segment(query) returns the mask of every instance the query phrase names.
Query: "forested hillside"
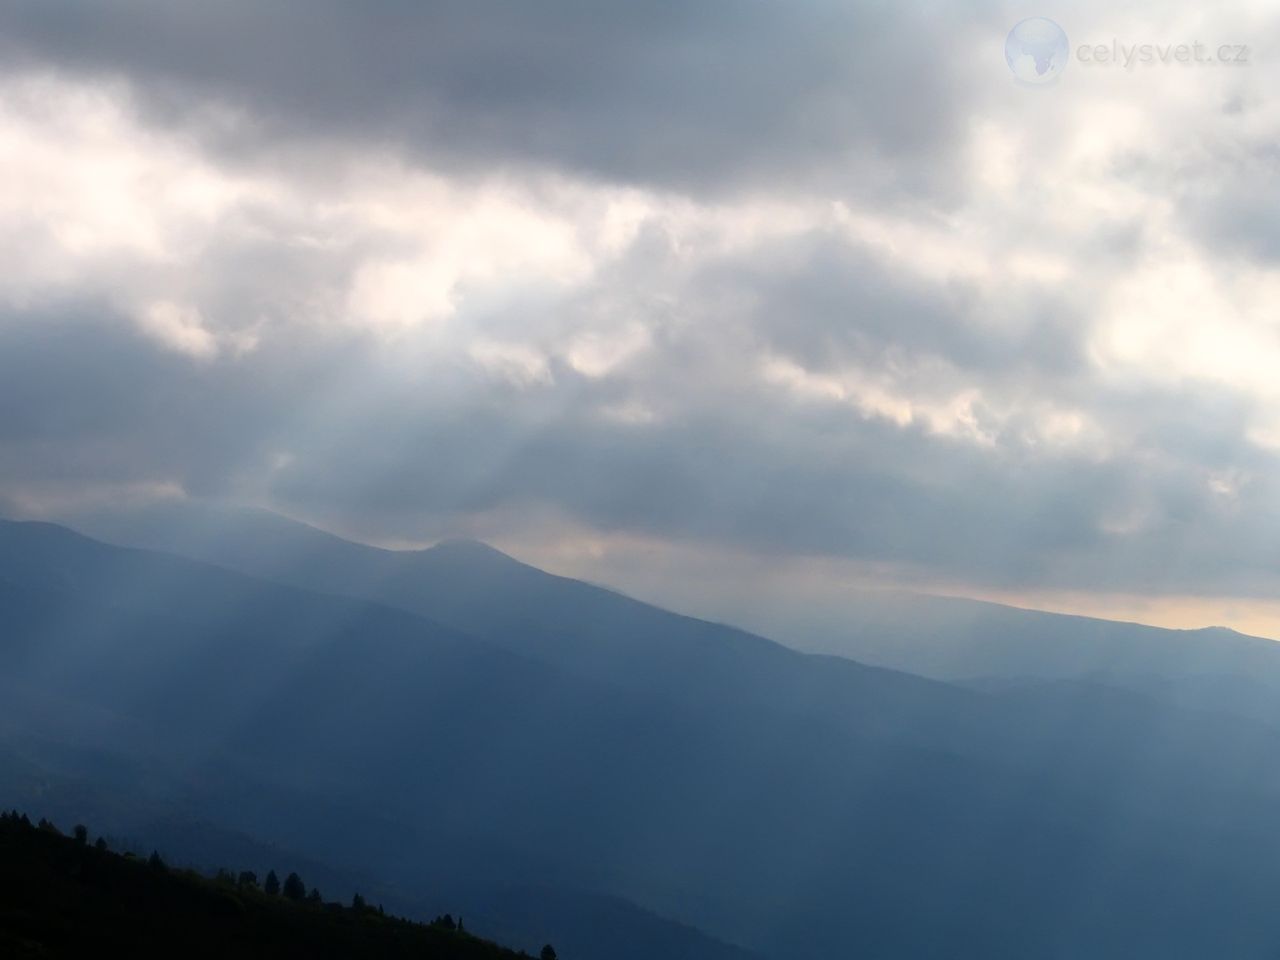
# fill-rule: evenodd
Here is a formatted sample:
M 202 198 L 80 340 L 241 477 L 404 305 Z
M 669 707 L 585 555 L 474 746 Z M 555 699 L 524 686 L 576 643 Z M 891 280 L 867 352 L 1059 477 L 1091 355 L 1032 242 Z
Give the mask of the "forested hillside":
M 102 956 L 210 958 L 308 958 L 413 958 L 417 960 L 500 960 L 524 956 L 469 935 L 449 916 L 426 925 L 392 917 L 355 895 L 346 905 L 328 900 L 294 873 L 281 880 L 274 872 L 260 879 L 252 871 L 222 871 L 210 878 L 194 871 L 170 868 L 156 853 L 146 858 L 109 851 L 104 840 L 90 841 L 86 828 L 77 826 L 69 837 L 45 821 L 33 826 L 28 817 L 14 812 L 0 816 L 0 955 L 18 960 Z

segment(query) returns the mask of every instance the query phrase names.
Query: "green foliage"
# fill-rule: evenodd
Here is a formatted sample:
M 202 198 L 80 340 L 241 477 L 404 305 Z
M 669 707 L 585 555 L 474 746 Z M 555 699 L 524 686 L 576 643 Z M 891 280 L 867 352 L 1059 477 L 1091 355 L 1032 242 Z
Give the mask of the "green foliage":
M 235 957 L 241 960 L 342 960 L 370 957 L 401 960 L 519 960 L 520 955 L 460 932 L 386 916 L 367 909 L 357 894 L 352 909 L 321 903 L 318 890 L 292 900 L 287 891 L 303 885 L 295 873 L 285 880 L 286 896 L 268 896 L 250 871 L 240 873 L 233 887 L 226 869 L 209 879 L 192 871 L 167 869 L 156 853 L 147 861 L 115 854 L 59 833 L 46 821 L 37 829 L 23 815 L 0 813 L 0 956 L 7 960 L 66 960 L 102 956 L 175 957 L 209 960 Z

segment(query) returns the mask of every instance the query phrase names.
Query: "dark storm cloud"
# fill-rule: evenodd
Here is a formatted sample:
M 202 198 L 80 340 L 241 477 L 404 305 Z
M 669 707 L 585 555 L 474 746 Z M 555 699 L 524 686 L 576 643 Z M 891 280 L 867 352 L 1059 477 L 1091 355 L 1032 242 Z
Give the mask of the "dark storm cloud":
M 289 137 L 381 143 L 407 149 L 435 166 L 466 171 L 531 163 L 609 180 L 697 189 L 754 182 L 785 189 L 814 178 L 855 192 L 954 191 L 959 173 L 953 157 L 966 120 L 965 73 L 974 67 L 963 46 L 974 15 L 942 4 L 912 11 L 892 3 L 848 4 L 826 0 L 792 3 L 716 0 L 602 4 L 585 0 L 435 0 L 431 2 L 231 2 L 199 4 L 128 0 L 107 4 L 8 0 L 0 5 L 0 56 L 9 67 L 52 66 L 74 74 L 124 76 L 156 118 L 199 126 L 201 106 L 220 101 L 246 110 L 251 122 L 219 146 L 235 150 Z
M 843 404 L 806 402 L 748 381 L 730 338 L 693 327 L 669 331 L 648 355 L 601 378 L 584 377 L 554 358 L 552 383 L 522 388 L 427 350 L 407 368 L 401 363 L 407 345 L 388 347 L 366 333 L 311 335 L 269 330 L 254 352 L 200 363 L 168 351 L 86 306 L 66 316 L 8 317 L 0 327 L 0 443 L 5 451 L 0 486 L 28 493 L 163 482 L 211 498 L 258 498 L 303 516 L 340 517 L 371 537 L 428 538 L 465 528 L 468 516 L 550 508 L 590 527 L 781 554 L 812 554 L 901 564 L 914 571 L 998 585 L 1147 589 L 1264 589 L 1280 535 L 1275 509 L 1274 458 L 1245 441 L 1250 404 L 1224 390 L 1116 391 L 1082 379 L 1062 378 L 1063 393 L 1079 390 L 1124 445 L 1111 455 L 1040 448 L 1010 423 L 992 447 L 863 415 Z M 622 423 L 601 413 L 629 397 L 668 405 L 675 414 Z M 1229 497 L 1214 493 L 1206 479 L 1210 470 L 1237 470 L 1245 480 Z M 999 384 L 1001 365 L 987 359 L 989 382 Z M 916 341 L 930 344 L 926 312 Z
M 53 71 L 80 81 L 122 77 L 143 110 L 144 130 L 119 122 L 129 147 L 164 124 L 201 139 L 178 162 L 222 166 L 286 156 L 257 186 L 155 228 L 162 255 L 75 242 L 78 211 L 51 210 L 35 232 L 17 218 L 6 235 L 16 251 L 39 232 L 58 294 L 21 284 L 0 314 L 0 511 L 24 512 L 159 484 L 202 497 L 264 503 L 376 538 L 429 539 L 485 516 L 548 512 L 588 527 L 781 555 L 810 554 L 900 564 L 914 572 L 1002 586 L 1261 591 L 1273 586 L 1280 532 L 1275 455 L 1249 438 L 1261 412 L 1247 390 L 1103 369 L 1092 336 L 1110 281 L 1151 254 L 1150 220 L 1111 212 L 1092 227 L 1046 229 L 1036 194 L 1011 205 L 990 200 L 1005 188 L 998 169 L 960 225 L 982 246 L 972 271 L 938 206 L 974 187 L 959 152 L 982 99 L 973 44 L 980 15 L 952 4 L 919 14 L 888 3 L 590 2 L 270 3 L 0 1 L 0 72 Z M 1272 257 L 1271 211 L 1248 198 L 1249 176 L 1270 162 L 1263 148 L 1179 179 L 1152 145 L 1115 179 L 1171 196 L 1219 247 Z M 499 241 L 517 249 L 569 232 L 589 265 L 566 282 L 504 253 L 487 263 L 485 212 L 447 198 L 474 174 L 538 169 L 574 183 L 560 195 L 540 176 L 513 177 L 525 201 L 565 228 L 521 227 Z M 445 262 L 439 298 L 387 283 L 388 294 L 432 300 L 404 329 L 361 330 L 349 315 L 362 270 L 387 266 L 417 276 L 453 254 L 451 230 L 477 229 L 480 269 Z M 447 187 L 384 218 L 413 179 L 394 164 L 371 193 L 308 181 L 308 160 L 345 152 L 365 158 L 393 153 L 412 170 L 449 174 Z M 597 251 L 601 199 L 574 178 L 648 185 L 634 241 Z M 860 239 L 814 197 L 836 194 L 913 236 L 941 237 L 936 250 Z M 147 310 L 160 303 L 197 319 L 198 348 L 183 354 L 183 330 L 147 328 Z M 591 367 L 574 360 L 581 337 L 624 346 L 635 331 L 637 348 Z M 160 188 L 153 209 L 112 211 L 91 239 L 165 209 Z M 1063 281 L 1034 281 L 1000 259 L 1021 254 Z M 738 204 L 692 204 L 661 194 L 667 187 Z M 774 202 L 808 226 L 763 225 Z M 1080 437 L 1054 435 L 1053 417 L 1081 423 Z M 1006 128 L 1027 129 L 1027 101 L 1018 101 Z M 143 184 L 166 185 L 161 167 L 144 169 Z M 244 111 L 243 124 L 218 119 L 226 105 Z M 1071 180 L 1046 166 L 1046 183 Z
M 1008 284 L 1003 297 L 1009 308 L 1004 315 L 994 315 L 996 308 L 973 281 L 957 280 L 942 283 L 904 274 L 889 258 L 832 230 L 818 230 L 769 243 L 743 256 L 724 260 L 704 273 L 699 285 L 700 294 L 714 296 L 739 291 L 739 300 L 748 300 L 749 320 L 773 348 L 813 370 L 828 370 L 856 360 L 882 368 L 903 357 L 937 358 L 969 374 L 1010 376 L 1022 371 L 1038 376 L 1079 374 L 1085 365 L 1082 336 L 1086 324 L 1082 306 L 1057 289 L 1036 288 L 1024 303 L 1017 285 Z
M 203 368 L 163 350 L 102 310 L 100 305 L 88 304 L 38 315 L 4 316 L 0 323 L 0 431 L 0 481 L 17 490 L 66 492 L 79 486 L 118 485 L 162 479 L 175 480 L 200 492 L 225 492 L 238 465 L 251 461 L 269 433 L 277 410 L 287 409 L 287 369 L 259 379 L 243 368 Z
M 1007 586 L 1044 585 L 1116 589 L 1263 588 L 1279 531 L 1270 486 L 1247 490 L 1236 508 L 1216 504 L 1198 462 L 1171 456 L 1153 464 L 1153 448 L 1144 447 L 1101 461 L 1086 454 L 1044 456 L 1041 451 L 1010 446 L 997 452 L 837 409 L 799 410 L 758 398 L 754 403 L 727 405 L 674 421 L 618 427 L 590 416 L 591 407 L 565 385 L 512 416 L 499 402 L 459 398 L 447 413 L 418 404 L 393 425 L 379 424 L 382 404 L 358 413 L 340 448 L 305 452 L 274 480 L 273 495 L 303 512 L 384 511 L 378 536 L 405 535 L 407 517 L 419 536 L 432 536 L 456 517 L 508 507 L 551 505 L 593 528 L 747 548 L 768 553 L 821 555 L 896 563 L 922 571 Z M 1206 415 L 1195 396 L 1166 396 L 1171 416 L 1194 421 Z M 403 441 L 393 448 L 381 439 L 381 429 Z

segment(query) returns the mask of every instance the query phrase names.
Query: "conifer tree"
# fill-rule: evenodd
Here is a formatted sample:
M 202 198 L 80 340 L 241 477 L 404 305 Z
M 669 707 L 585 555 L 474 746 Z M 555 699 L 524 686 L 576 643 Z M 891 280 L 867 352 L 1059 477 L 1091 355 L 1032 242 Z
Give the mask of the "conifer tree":
M 291 872 L 287 877 L 283 886 L 283 895 L 287 898 L 296 901 L 300 901 L 304 899 L 306 895 L 306 888 L 302 880 L 296 872 Z

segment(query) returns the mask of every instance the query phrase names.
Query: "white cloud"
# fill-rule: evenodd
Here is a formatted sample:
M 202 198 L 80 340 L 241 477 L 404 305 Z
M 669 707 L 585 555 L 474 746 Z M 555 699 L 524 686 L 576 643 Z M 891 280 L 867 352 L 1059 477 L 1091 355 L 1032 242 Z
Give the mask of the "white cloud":
M 489 374 L 519 387 L 530 387 L 540 385 L 548 385 L 553 381 L 546 356 L 536 348 L 527 344 L 486 340 L 478 340 L 470 345 L 468 351 L 470 358 Z
M 1069 69 L 1051 90 L 1016 87 L 999 56 L 1002 25 L 990 11 L 968 9 L 938 35 L 886 14 L 884 62 L 853 62 L 843 39 L 823 36 L 799 9 L 790 15 L 811 52 L 763 83 L 690 90 L 684 104 L 657 73 L 631 89 L 611 71 L 607 45 L 592 68 L 607 97 L 579 80 L 550 101 L 496 70 L 484 90 L 432 71 L 419 103 L 437 123 L 425 137 L 375 89 L 298 91 L 251 58 L 233 76 L 157 64 L 144 47 L 113 55 L 105 42 L 65 53 L 64 62 L 0 73 L 0 304 L 12 318 L 85 313 L 163 348 L 155 364 L 201 362 L 212 401 L 188 448 L 132 436 L 136 405 L 107 405 L 50 460 L 65 475 L 107 460 L 142 491 L 219 472 L 245 488 L 385 528 L 452 511 L 456 522 L 540 503 L 590 542 L 596 527 L 625 542 L 702 537 L 706 551 L 816 552 L 895 569 L 990 563 L 973 577 L 1098 577 L 1095 532 L 1133 543 L 1133 569 L 1168 554 L 1168 536 L 1236 553 L 1263 578 L 1260 547 L 1229 524 L 1251 516 L 1260 540 L 1278 513 L 1274 493 L 1262 483 L 1280 446 L 1276 259 L 1257 255 L 1241 225 L 1209 216 L 1229 198 L 1265 191 L 1280 122 L 1276 65 L 1261 56 L 1245 70 Z M 1161 6 L 1088 3 L 1072 11 L 1071 39 L 1239 41 L 1262 35 L 1267 6 L 1239 1 L 1205 14 L 1190 2 Z M 396 439 L 407 431 L 449 445 L 459 473 L 432 486 Z M 37 434 L 60 422 L 16 392 L 8 407 Z M 928 47 L 936 73 L 902 75 L 902 38 Z M 644 66 L 648 39 L 604 35 Z M 33 463 L 53 445 L 37 435 L 11 463 Z M 738 39 L 767 45 L 774 37 L 735 22 Z M 1000 510 L 1027 529 L 1010 533 L 990 520 Z M 1267 209 L 1246 226 L 1268 242 Z M 337 460 L 369 472 L 355 479 L 333 469 Z
M 144 331 L 172 350 L 200 359 L 210 359 L 218 353 L 217 339 L 203 325 L 203 319 L 196 308 L 163 301 L 151 304 L 144 310 L 139 319 L 140 325 Z

